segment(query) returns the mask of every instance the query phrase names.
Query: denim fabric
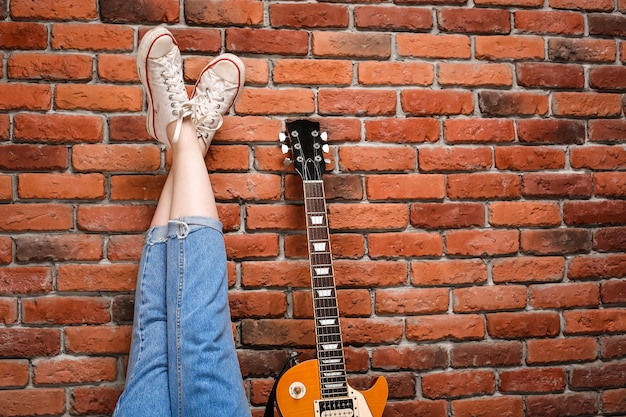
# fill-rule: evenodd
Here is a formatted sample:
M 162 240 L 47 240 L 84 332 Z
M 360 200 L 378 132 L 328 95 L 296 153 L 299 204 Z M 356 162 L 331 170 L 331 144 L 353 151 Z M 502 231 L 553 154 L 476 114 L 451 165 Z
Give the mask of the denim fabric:
M 155 268 L 140 267 L 136 298 L 136 317 L 128 371 L 127 384 L 116 409 L 115 417 L 161 416 L 184 417 L 247 417 L 251 415 L 245 393 L 233 338 L 228 300 L 226 257 L 221 224 L 218 220 L 200 217 L 188 217 L 171 221 L 166 228 L 153 229 L 149 232 L 142 264 L 153 263 Z M 144 287 L 138 283 L 144 280 L 160 281 L 158 298 L 162 309 L 150 308 L 138 291 Z M 159 261 L 148 257 L 156 246 L 161 249 Z M 143 357 L 153 354 L 160 358 L 154 365 Z M 159 322 L 149 329 L 141 324 L 150 321 Z M 155 313 L 152 318 L 141 320 L 145 315 Z M 157 309 L 168 314 L 156 314 Z

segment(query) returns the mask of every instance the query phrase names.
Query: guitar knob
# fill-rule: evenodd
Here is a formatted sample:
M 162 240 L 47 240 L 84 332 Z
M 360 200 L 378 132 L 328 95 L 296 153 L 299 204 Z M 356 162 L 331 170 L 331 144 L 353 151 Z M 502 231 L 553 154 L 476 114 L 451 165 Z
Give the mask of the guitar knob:
M 292 398 L 297 400 L 303 398 L 306 393 L 306 388 L 304 384 L 300 382 L 296 381 L 296 382 L 292 383 L 289 388 L 289 393 Z

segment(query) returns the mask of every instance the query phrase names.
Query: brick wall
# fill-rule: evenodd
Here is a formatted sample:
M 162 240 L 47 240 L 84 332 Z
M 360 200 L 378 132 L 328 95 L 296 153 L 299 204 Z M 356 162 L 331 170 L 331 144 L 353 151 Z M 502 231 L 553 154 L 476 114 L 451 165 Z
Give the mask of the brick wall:
M 348 368 L 353 386 L 364 390 L 378 374 L 387 377 L 391 391 L 384 417 L 626 415 L 626 117 L 626 0 L 336 0 L 318 1 L 202 0 L 0 0 L 0 324 L 0 415 L 110 415 L 121 390 L 132 319 L 133 292 L 142 241 L 168 168 L 169 154 L 149 138 L 144 127 L 145 103 L 134 65 L 138 39 L 148 27 L 166 22 L 181 44 L 188 84 L 212 57 L 226 50 L 240 55 L 248 66 L 243 95 L 216 138 L 207 160 L 224 225 L 229 258 L 231 309 L 241 365 L 254 416 L 260 417 L 275 374 L 291 349 L 315 354 L 300 177 L 284 164 L 277 137 L 287 119 L 315 117 L 329 134 L 333 162 L 325 181 Z

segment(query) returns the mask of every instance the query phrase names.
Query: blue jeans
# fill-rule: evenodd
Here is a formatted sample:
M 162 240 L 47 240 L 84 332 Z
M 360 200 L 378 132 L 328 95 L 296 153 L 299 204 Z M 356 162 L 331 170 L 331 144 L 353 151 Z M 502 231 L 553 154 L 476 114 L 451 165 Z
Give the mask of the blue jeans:
M 226 257 L 221 223 L 215 219 L 200 217 L 188 217 L 148 231 L 140 265 L 135 297 L 135 314 L 125 389 L 119 400 L 114 413 L 115 417 L 184 417 L 202 416 L 221 417 L 249 417 L 250 413 L 234 344 L 228 302 Z

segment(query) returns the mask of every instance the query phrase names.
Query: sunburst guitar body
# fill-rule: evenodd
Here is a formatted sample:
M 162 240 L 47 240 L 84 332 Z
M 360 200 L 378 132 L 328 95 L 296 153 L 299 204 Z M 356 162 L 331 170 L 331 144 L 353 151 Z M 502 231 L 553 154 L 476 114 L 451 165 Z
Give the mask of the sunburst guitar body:
M 348 393 L 347 398 L 343 397 L 321 399 L 320 380 L 318 361 L 313 359 L 298 364 L 286 371 L 280 379 L 277 385 L 276 398 L 279 410 L 283 417 L 321 417 L 328 416 L 381 417 L 384 410 L 388 393 L 388 386 L 385 377 L 378 377 L 375 383 L 369 390 L 361 391 L 354 389 L 348 385 Z M 322 411 L 323 402 L 335 402 L 336 409 Z
M 369 390 L 359 391 L 349 385 L 347 379 L 331 251 L 326 205 L 322 175 L 325 170 L 325 160 L 322 154 L 328 151 L 325 134 L 320 132 L 319 123 L 307 120 L 287 122 L 288 135 L 281 135 L 281 141 L 290 141 L 295 169 L 303 179 L 308 249 L 312 287 L 313 309 L 315 325 L 317 358 L 300 363 L 287 370 L 280 378 L 276 386 L 276 401 L 280 414 L 284 417 L 381 417 L 387 400 L 388 386 L 384 377 L 378 377 L 374 384 Z M 282 148 L 285 153 L 290 149 L 285 143 Z

